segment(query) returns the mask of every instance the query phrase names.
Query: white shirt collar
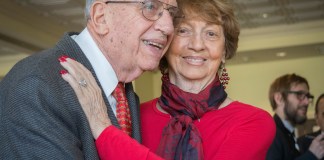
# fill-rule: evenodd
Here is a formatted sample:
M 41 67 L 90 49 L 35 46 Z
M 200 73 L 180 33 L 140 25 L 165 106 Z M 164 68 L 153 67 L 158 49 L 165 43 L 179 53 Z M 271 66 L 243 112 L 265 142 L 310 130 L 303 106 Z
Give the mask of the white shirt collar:
M 288 130 L 290 133 L 293 133 L 295 129 L 294 127 L 289 121 L 285 120 L 282 119 L 282 121 L 284 125 Z M 297 138 L 295 138 L 299 135 L 294 134 L 293 138 L 295 143 L 295 147 L 299 152 L 300 149 L 298 144 L 297 143 Z
M 282 119 L 282 121 L 286 129 L 287 128 L 290 132 L 290 133 L 294 132 L 294 128 L 295 129 L 289 121 Z
M 115 100 L 113 99 L 111 95 L 113 91 L 117 85 L 118 81 L 116 74 L 111 65 L 107 60 L 91 36 L 87 28 L 86 28 L 78 35 L 71 36 L 79 46 L 87 58 L 90 62 L 102 87 L 105 94 L 109 101 L 114 112 L 115 112 L 115 105 L 110 102 Z

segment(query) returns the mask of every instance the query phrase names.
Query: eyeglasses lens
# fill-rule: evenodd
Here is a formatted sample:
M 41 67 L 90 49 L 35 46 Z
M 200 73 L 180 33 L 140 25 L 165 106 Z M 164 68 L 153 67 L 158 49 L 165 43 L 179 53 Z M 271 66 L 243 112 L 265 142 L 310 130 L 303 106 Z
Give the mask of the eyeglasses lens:
M 154 21 L 158 19 L 162 16 L 164 9 L 165 9 L 163 5 L 165 4 L 157 0 L 147 0 L 143 2 L 143 6 L 142 11 L 144 17 L 150 20 Z M 169 13 L 173 19 L 179 14 L 179 12 L 178 8 L 170 5 L 167 6 L 170 7 L 166 9 Z
M 143 14 L 144 17 L 150 20 L 156 20 L 161 16 L 159 15 L 162 11 L 163 13 L 163 4 L 161 2 L 154 0 L 148 0 L 143 2 L 143 6 L 142 10 Z
M 287 93 L 292 93 L 296 95 L 299 100 L 302 101 L 306 98 L 311 102 L 312 102 L 313 98 L 313 96 L 309 93 L 307 93 L 299 91 L 290 91 Z

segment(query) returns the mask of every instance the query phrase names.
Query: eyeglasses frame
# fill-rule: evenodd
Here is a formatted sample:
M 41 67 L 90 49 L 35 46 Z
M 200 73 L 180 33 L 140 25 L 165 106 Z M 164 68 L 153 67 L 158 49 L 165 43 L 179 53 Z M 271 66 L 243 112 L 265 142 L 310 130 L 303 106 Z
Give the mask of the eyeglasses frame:
M 295 94 L 298 100 L 303 101 L 307 96 L 307 98 L 311 103 L 313 101 L 314 97 L 312 94 L 301 91 L 293 91 L 287 90 L 289 91 L 285 91 L 285 93 L 290 94 Z M 303 96 L 303 98 L 300 98 L 300 96 Z
M 142 10 L 142 14 L 147 20 L 151 21 L 155 21 L 159 19 L 163 14 L 164 10 L 166 10 L 170 13 L 170 9 L 172 7 L 176 8 L 178 7 L 162 2 L 158 0 L 154 0 L 157 1 L 161 2 L 159 3 L 166 4 L 168 6 L 172 6 L 168 8 L 163 7 L 165 6 L 163 5 L 162 4 L 163 8 L 163 9 L 161 13 L 158 13 L 158 18 L 156 19 L 151 19 L 147 18 L 144 14 L 143 7 Z M 149 0 L 146 0 L 142 1 L 106 1 L 105 4 L 112 3 L 142 3 L 140 4 L 144 5 L 146 1 L 150 1 Z M 173 18 L 171 14 L 170 14 L 172 18 L 174 19 L 179 17 L 174 16 L 176 17 L 174 17 Z

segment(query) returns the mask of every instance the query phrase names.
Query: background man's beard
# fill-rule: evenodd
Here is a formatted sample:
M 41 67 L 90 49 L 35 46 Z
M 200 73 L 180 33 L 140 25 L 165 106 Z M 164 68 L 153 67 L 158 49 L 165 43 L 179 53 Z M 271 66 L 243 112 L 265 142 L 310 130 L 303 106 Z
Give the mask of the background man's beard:
M 298 108 L 296 109 L 293 108 L 289 102 L 286 102 L 284 109 L 284 112 L 287 118 L 287 120 L 291 122 L 293 124 L 291 125 L 301 124 L 305 123 L 307 119 L 307 118 L 306 114 L 305 116 L 301 116 L 297 115 L 297 112 Z

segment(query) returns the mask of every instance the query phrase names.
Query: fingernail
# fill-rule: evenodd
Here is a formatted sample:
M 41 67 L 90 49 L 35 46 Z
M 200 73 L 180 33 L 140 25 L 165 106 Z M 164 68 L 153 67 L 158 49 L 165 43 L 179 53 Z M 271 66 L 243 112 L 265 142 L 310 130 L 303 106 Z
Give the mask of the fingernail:
M 61 70 L 60 73 L 62 75 L 69 73 L 65 70 Z
M 61 57 L 57 59 L 61 62 L 66 62 L 66 58 L 62 57 Z
M 64 55 L 58 58 L 60 59 L 57 59 L 61 62 L 66 62 L 66 58 L 70 58 L 68 56 Z

